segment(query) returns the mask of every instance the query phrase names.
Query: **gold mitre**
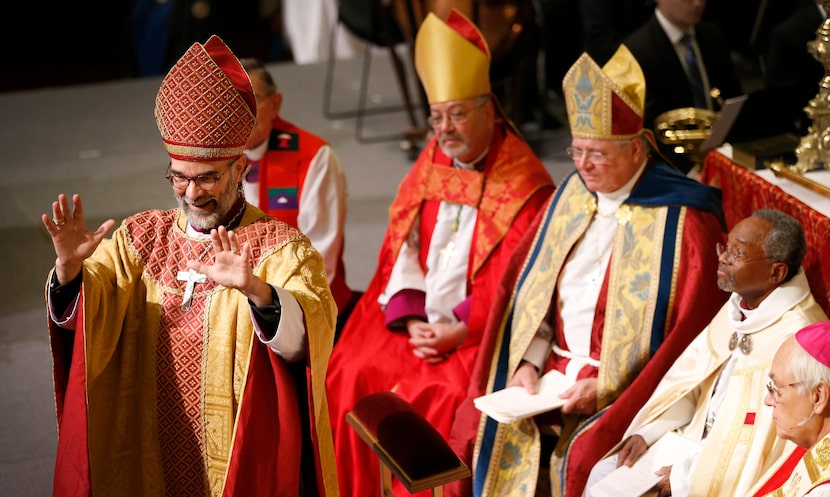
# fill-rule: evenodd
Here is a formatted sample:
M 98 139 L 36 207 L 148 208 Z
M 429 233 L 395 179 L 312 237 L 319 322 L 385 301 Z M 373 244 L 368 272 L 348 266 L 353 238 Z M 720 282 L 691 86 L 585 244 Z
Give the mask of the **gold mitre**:
M 453 8 L 448 17 L 446 23 L 442 21 L 433 13 L 429 13 L 421 25 L 416 36 L 414 54 L 416 71 L 423 85 L 430 104 L 471 98 L 491 93 L 489 74 L 491 54 L 482 34 L 472 22 Z
M 601 69 L 587 53 L 582 54 L 569 70 L 563 80 L 563 89 L 572 137 L 594 139 L 621 140 L 628 139 L 642 133 L 645 96 L 645 78 L 639 64 L 625 45 L 620 45 L 617 51 Z

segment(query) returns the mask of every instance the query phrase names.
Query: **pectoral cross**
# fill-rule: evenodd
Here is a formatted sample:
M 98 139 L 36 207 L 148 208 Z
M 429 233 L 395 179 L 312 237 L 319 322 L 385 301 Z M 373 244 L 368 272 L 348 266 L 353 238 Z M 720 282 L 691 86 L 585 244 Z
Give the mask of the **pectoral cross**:
M 186 312 L 190 310 L 195 286 L 196 283 L 205 283 L 206 279 L 206 276 L 190 268 L 188 271 L 179 271 L 177 275 L 177 280 L 182 281 L 186 281 L 187 283 L 182 303 L 182 310 Z
M 443 248 L 438 251 L 442 259 L 441 268 L 442 270 L 446 270 L 448 266 L 450 259 L 459 254 L 455 249 L 455 245 L 454 240 L 450 240 L 448 244 Z

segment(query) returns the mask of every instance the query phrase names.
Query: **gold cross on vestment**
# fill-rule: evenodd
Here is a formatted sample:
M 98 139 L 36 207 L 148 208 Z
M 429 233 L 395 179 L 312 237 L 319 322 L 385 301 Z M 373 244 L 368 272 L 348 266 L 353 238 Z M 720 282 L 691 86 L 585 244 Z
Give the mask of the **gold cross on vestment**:
M 182 311 L 190 311 L 195 285 L 197 283 L 205 283 L 206 279 L 206 276 L 190 268 L 188 271 L 179 271 L 177 275 L 177 280 L 182 281 L 186 281 L 187 283 L 182 303 Z

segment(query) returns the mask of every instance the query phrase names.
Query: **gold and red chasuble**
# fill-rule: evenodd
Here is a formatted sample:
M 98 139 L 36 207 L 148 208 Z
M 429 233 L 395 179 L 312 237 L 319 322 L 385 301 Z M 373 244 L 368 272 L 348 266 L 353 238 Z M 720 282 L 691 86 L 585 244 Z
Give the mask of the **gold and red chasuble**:
M 244 497 L 268 488 L 269 495 L 295 497 L 299 490 L 301 449 L 304 443 L 313 443 L 318 491 L 327 496 L 338 494 L 324 381 L 333 338 L 335 307 L 325 277 L 322 259 L 300 232 L 249 205 L 236 232 L 242 242 L 251 244 L 253 274 L 292 293 L 303 310 L 308 339 L 308 403 L 300 397 L 286 362 L 257 339 L 247 300 L 241 293 L 207 281 L 195 285 L 191 310 L 181 310 L 187 282 L 176 278 L 188 259 L 201 257 L 209 264 L 214 260 L 209 240 L 194 239 L 185 234 L 185 217 L 179 210 L 143 212 L 127 219 L 84 264 L 80 320 L 73 335 L 51 325 L 59 435 L 58 454 L 55 473 L 55 496 L 143 495 Z M 310 407 L 311 426 L 304 430 L 300 411 Z
M 176 292 L 165 292 L 162 301 L 162 313 L 156 348 L 156 383 L 158 392 L 157 407 L 159 440 L 166 487 L 169 495 L 184 496 L 201 496 L 206 494 L 208 483 L 205 478 L 204 455 L 205 436 L 203 429 L 203 372 L 202 365 L 209 339 L 205 321 L 206 293 L 215 289 L 216 285 L 210 279 L 198 285 L 189 312 L 182 309 L 182 297 Z M 207 252 L 204 262 L 212 265 L 214 256 L 208 240 L 194 240 L 183 237 L 171 237 L 171 253 L 188 254 L 187 244 L 192 245 L 191 251 L 196 254 Z M 173 273 L 160 264 L 149 268 L 160 272 L 149 276 L 162 282 L 162 287 L 173 289 L 181 286 L 173 278 Z M 225 440 L 220 445 L 229 445 Z

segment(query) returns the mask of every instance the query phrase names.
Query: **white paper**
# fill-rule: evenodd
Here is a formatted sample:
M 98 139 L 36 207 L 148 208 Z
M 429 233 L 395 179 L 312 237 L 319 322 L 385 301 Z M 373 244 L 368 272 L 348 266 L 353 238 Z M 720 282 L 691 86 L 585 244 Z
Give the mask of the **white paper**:
M 595 484 L 590 490 L 592 497 L 617 497 L 621 496 L 636 497 L 641 496 L 653 488 L 662 477 L 654 473 L 664 466 L 673 466 L 682 459 L 693 456 L 701 449 L 700 445 L 679 435 L 673 431 L 667 433 L 651 446 L 632 467 L 622 466 Z
M 565 404 L 566 399 L 562 399 L 558 396 L 573 385 L 572 381 L 568 379 L 560 372 L 556 370 L 552 370 L 540 378 L 536 394 L 529 394 L 525 388 L 520 386 L 509 387 L 478 398 L 474 399 L 475 407 L 500 423 L 509 423 L 558 408 Z

